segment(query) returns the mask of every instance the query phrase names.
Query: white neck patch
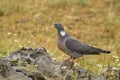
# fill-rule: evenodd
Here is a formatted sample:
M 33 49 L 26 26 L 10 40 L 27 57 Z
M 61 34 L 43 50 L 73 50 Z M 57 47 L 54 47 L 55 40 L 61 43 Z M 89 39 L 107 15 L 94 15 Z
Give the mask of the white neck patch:
M 66 32 L 65 34 L 65 31 L 60 31 L 60 35 L 63 36 L 65 36 Z

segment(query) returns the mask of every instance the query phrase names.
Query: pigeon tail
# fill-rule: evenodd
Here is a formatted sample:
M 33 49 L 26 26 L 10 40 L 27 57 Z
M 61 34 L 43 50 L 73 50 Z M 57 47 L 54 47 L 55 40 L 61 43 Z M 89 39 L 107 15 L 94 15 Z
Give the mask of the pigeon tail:
M 112 52 L 107 50 L 102 50 L 102 53 L 105 53 L 110 54 Z

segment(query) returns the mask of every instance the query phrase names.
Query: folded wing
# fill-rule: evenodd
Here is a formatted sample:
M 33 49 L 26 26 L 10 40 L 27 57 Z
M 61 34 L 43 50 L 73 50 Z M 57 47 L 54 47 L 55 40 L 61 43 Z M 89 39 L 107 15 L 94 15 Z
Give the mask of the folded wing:
M 72 51 L 72 52 L 76 52 L 84 55 L 85 54 L 98 54 L 103 52 L 103 50 L 98 48 L 96 48 L 87 44 L 77 41 L 77 40 L 70 37 L 68 38 L 67 38 L 65 42 L 66 48 Z

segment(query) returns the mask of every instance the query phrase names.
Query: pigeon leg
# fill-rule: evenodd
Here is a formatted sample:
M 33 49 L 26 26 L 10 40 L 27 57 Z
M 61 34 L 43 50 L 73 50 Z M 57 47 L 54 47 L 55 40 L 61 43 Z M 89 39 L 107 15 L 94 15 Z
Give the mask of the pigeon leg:
M 70 57 L 69 59 L 65 60 L 67 63 L 73 65 L 75 63 L 73 62 L 75 58 Z

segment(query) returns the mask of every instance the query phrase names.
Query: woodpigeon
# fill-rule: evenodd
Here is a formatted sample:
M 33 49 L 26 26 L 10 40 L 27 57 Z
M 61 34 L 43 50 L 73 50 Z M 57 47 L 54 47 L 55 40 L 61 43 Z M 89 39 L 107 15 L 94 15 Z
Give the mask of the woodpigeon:
M 70 56 L 70 58 L 68 60 L 72 59 L 72 61 L 75 59 L 84 55 L 97 55 L 101 53 L 108 53 L 108 55 L 111 51 L 100 49 L 87 44 L 81 42 L 75 39 L 68 34 L 64 29 L 62 24 L 60 23 L 56 23 L 54 24 L 56 29 L 57 29 L 58 33 L 58 48 L 62 51 Z

